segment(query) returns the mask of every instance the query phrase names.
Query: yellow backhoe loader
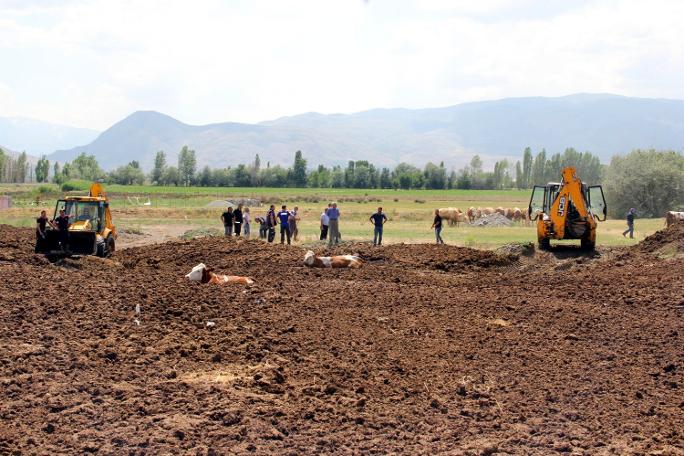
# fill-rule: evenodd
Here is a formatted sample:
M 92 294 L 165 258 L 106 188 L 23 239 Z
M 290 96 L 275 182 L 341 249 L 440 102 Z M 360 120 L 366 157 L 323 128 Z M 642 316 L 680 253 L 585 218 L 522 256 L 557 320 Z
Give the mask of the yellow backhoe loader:
M 60 236 L 59 231 L 51 227 L 47 232 L 47 254 L 58 255 L 96 255 L 102 257 L 107 257 L 114 253 L 117 235 L 115 227 L 112 223 L 109 201 L 103 188 L 100 183 L 93 183 L 90 187 L 89 196 L 67 196 L 63 199 L 58 200 L 55 209 L 53 220 L 57 218 L 60 211 L 64 210 L 69 220 L 68 236 Z
M 567 167 L 562 170 L 562 181 L 558 183 L 549 183 L 545 186 L 535 186 L 530 201 L 528 211 L 529 216 L 532 221 L 536 220 L 537 234 L 539 248 L 543 250 L 550 249 L 550 240 L 579 239 L 583 249 L 593 250 L 596 242 L 596 235 L 597 221 L 605 221 L 607 213 L 607 208 L 601 185 L 590 186 L 583 184 L 577 175 L 575 167 Z

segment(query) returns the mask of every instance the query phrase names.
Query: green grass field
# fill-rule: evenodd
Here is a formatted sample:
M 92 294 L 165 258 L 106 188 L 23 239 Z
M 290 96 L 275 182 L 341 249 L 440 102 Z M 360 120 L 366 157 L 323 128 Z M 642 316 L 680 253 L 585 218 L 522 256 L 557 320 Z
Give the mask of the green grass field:
M 221 228 L 219 217 L 224 208 L 206 206 L 217 201 L 245 198 L 259 199 L 267 204 L 252 208 L 252 217 L 264 214 L 268 204 L 299 206 L 301 215 L 300 230 L 302 243 L 316 243 L 318 238 L 320 213 L 329 201 L 338 201 L 342 213 L 340 229 L 344 240 L 372 241 L 373 228 L 367 218 L 381 205 L 389 220 L 385 229 L 384 239 L 386 243 L 406 242 L 411 243 L 434 242 L 434 233 L 430 228 L 434 209 L 441 207 L 457 207 L 465 210 L 469 207 L 527 207 L 530 191 L 508 190 L 411 190 L 267 188 L 223 188 L 132 186 L 111 185 L 105 187 L 111 200 L 114 222 L 120 228 L 146 232 L 176 232 L 180 230 Z M 0 186 L 0 194 L 10 194 L 13 199 L 13 208 L 0 211 L 0 222 L 17 226 L 33 226 L 36 215 L 42 207 L 52 214 L 56 199 L 64 194 L 54 185 L 5 185 Z M 517 224 L 511 227 L 479 227 L 464 225 L 457 227 L 445 227 L 442 236 L 447 243 L 482 248 L 495 248 L 507 243 L 537 241 L 533 225 L 523 226 Z M 609 220 L 600 224 L 597 241 L 599 245 L 630 245 L 663 227 L 663 219 L 641 219 L 636 222 L 636 240 L 624 239 L 621 234 L 626 224 L 621 220 Z M 141 205 L 149 200 L 151 206 Z M 255 225 L 252 231 L 259 231 Z

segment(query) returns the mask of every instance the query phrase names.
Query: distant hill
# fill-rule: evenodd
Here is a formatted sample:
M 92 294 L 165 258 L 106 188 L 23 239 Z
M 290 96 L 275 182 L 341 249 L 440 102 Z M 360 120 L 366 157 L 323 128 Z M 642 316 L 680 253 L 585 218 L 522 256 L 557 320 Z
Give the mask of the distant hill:
M 25 151 L 29 154 L 36 156 L 52 153 L 56 149 L 70 148 L 82 144 L 90 143 L 98 136 L 99 132 L 93 130 L 53 124 L 37 120 L 15 117 L 0 117 L 0 142 L 9 148 L 20 151 Z
M 419 165 L 431 161 L 460 166 L 468 162 L 472 155 L 479 153 L 487 164 L 504 157 L 518 158 L 527 145 L 535 151 L 545 148 L 549 153 L 560 152 L 567 147 L 591 151 L 607 162 L 613 154 L 626 153 L 635 148 L 671 148 L 680 151 L 684 146 L 684 101 L 674 100 L 634 98 L 605 94 L 578 94 L 556 98 L 532 97 L 470 103 L 441 108 L 419 109 L 378 109 L 351 114 L 329 114 L 308 113 L 255 124 L 227 123 L 192 126 L 155 111 L 136 112 L 108 129 L 88 145 L 55 152 L 50 158 L 62 161 L 72 159 L 82 152 L 93 153 L 104 168 L 109 169 L 137 159 L 145 169 L 150 169 L 156 150 L 164 150 L 170 162 L 175 162 L 178 152 L 184 144 L 197 151 L 198 166 L 224 167 L 250 162 L 258 152 L 263 162 L 290 164 L 296 150 L 302 150 L 310 165 L 325 164 L 343 164 L 350 160 L 366 159 L 379 165 L 394 165 L 403 161 Z

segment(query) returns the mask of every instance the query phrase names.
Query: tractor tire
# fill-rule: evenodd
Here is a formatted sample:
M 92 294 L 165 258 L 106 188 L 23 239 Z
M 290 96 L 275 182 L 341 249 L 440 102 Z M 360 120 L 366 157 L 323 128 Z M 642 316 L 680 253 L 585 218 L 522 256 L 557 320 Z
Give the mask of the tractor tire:
M 106 255 L 106 240 L 102 238 L 98 238 L 96 248 L 96 256 L 101 257 L 105 257 Z
M 106 256 L 109 257 L 115 252 L 116 248 L 115 243 L 115 241 L 111 235 L 111 234 L 107 237 L 106 244 Z
M 583 250 L 590 251 L 594 251 L 595 249 L 595 242 L 587 238 L 583 237 L 581 240 L 581 247 Z
M 545 251 L 550 250 L 550 239 L 540 239 L 539 238 L 538 243 L 539 250 Z

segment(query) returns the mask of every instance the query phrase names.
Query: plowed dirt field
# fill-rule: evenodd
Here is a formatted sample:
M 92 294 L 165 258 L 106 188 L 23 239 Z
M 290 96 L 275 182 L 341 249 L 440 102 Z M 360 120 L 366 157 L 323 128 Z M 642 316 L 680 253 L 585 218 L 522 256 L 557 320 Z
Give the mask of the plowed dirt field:
M 53 264 L 32 253 L 33 231 L 0 225 L 0 454 L 433 454 L 684 454 L 684 224 L 660 232 L 633 248 L 607 251 L 588 257 L 571 250 L 526 256 L 435 245 L 346 246 L 337 253 L 358 253 L 368 261 L 359 270 L 325 270 L 304 268 L 302 248 L 218 238 L 144 246 L 117 252 L 111 259 L 81 258 Z M 187 282 L 183 275 L 201 261 L 221 273 L 247 275 L 257 282 L 253 287 L 205 285 Z

